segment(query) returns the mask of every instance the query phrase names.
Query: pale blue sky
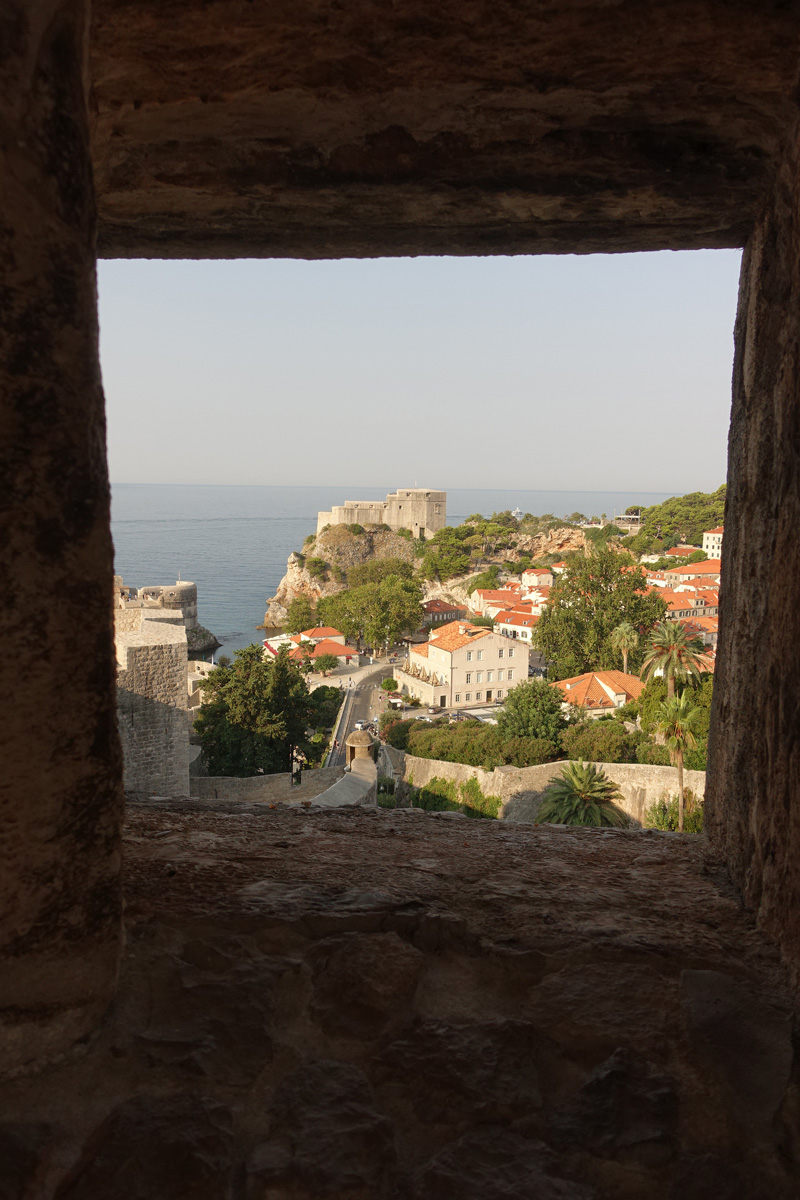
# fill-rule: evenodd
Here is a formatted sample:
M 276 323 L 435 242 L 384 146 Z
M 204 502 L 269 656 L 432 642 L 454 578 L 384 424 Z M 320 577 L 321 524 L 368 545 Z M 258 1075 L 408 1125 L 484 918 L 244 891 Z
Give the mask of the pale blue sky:
M 621 255 L 348 260 L 110 261 L 99 264 L 101 354 L 107 402 L 110 467 L 112 482 L 386 485 L 386 480 L 439 488 L 488 487 L 669 491 L 710 490 L 724 482 L 739 254 L 735 250 Z

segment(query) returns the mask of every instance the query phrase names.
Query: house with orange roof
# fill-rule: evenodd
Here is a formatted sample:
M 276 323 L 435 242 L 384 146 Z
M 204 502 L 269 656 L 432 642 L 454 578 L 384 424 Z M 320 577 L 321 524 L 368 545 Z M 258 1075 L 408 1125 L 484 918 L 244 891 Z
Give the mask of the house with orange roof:
M 718 617 L 705 615 L 693 614 L 679 618 L 681 623 L 692 636 L 698 637 L 702 640 L 705 647 L 716 650 L 718 639 Z
M 554 580 L 553 572 L 549 569 L 543 568 L 526 568 L 521 574 L 520 578 L 523 594 L 530 590 L 543 586 L 548 588 L 553 586 Z
M 685 558 L 701 549 L 700 547 L 692 545 L 687 545 L 683 544 L 671 548 L 663 552 L 663 557 L 678 558 Z
M 530 642 L 532 630 L 540 618 L 538 613 L 515 610 L 498 612 L 494 619 L 494 631 L 505 637 Z
M 589 672 L 576 677 L 555 682 L 551 685 L 561 691 L 565 708 L 572 707 L 580 708 L 585 714 L 594 718 L 607 714 L 629 702 L 638 699 L 644 687 L 643 683 L 638 677 L 615 670 Z
M 290 653 L 289 658 L 296 662 L 303 662 L 308 656 L 312 661 L 327 655 L 332 655 L 339 659 L 339 668 L 352 668 L 360 665 L 360 655 L 355 648 L 330 639 L 324 639 L 315 643 L 304 641 L 293 649 Z
M 706 582 L 712 581 L 719 584 L 721 565 L 720 559 L 716 558 L 668 569 L 664 573 L 667 584 L 673 585 L 695 579 L 700 579 Z
M 567 564 L 565 560 L 563 560 L 552 564 L 551 569 L 552 572 L 559 575 L 563 573 L 567 568 Z
M 511 689 L 528 678 L 529 652 L 527 645 L 515 643 L 484 626 L 476 626 L 467 621 L 455 621 L 439 628 L 433 628 L 428 643 L 409 646 L 408 659 L 393 672 L 402 694 L 418 698 L 424 705 L 444 708 L 460 708 L 502 701 Z
M 437 598 L 422 603 L 423 615 L 423 626 L 437 625 L 446 622 L 450 622 L 466 616 L 466 610 L 441 599 Z
M 473 615 L 494 616 L 495 612 L 512 608 L 521 599 L 519 588 L 506 587 L 502 589 L 475 589 L 470 598 L 470 604 Z
M 721 558 L 721 554 L 724 531 L 724 526 L 720 526 L 704 532 L 702 546 L 703 550 L 711 557 Z

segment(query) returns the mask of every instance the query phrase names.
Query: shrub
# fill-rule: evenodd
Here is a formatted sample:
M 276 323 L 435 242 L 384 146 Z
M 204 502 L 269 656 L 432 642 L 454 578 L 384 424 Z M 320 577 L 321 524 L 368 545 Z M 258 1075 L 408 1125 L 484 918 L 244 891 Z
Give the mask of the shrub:
M 408 540 L 413 540 L 413 535 L 411 530 L 407 528 L 403 527 L 396 531 L 398 535 Z
M 324 580 L 327 578 L 328 570 L 328 565 L 325 559 L 314 557 L 310 557 L 305 562 L 306 568 L 312 577 Z
M 621 798 L 618 785 L 594 765 L 569 762 L 563 767 L 560 775 L 551 779 L 543 795 L 537 814 L 537 822 L 544 823 L 596 827 L 622 827 L 628 824 L 628 817 L 615 806 Z
M 391 746 L 396 749 L 404 751 L 408 749 L 410 731 L 417 723 L 413 720 L 397 720 L 386 727 L 384 731 L 384 739 Z
M 353 534 L 356 535 L 360 535 L 364 533 L 364 527 L 357 523 L 347 524 L 346 528 Z
M 397 806 L 397 800 L 392 796 L 382 794 L 378 794 L 377 799 L 377 805 L 382 808 L 387 809 L 395 809 Z
M 651 742 L 641 742 L 636 749 L 636 762 L 643 764 L 669 766 L 671 762 L 668 748 L 664 745 L 657 745 Z
M 678 831 L 678 797 L 664 793 L 656 803 L 645 810 L 643 827 L 669 831 Z M 691 789 L 684 789 L 684 832 L 693 833 L 703 833 L 703 800 L 697 797 Z
M 633 763 L 637 761 L 637 743 L 642 737 L 638 734 L 629 734 L 619 722 L 612 720 L 607 721 L 590 721 L 567 729 L 561 736 L 562 744 L 568 757 L 575 760 L 614 763 Z
M 395 792 L 395 781 L 393 776 L 378 774 L 377 781 L 377 791 L 379 795 L 384 795 L 393 796 Z
M 314 534 L 309 534 L 304 541 L 304 545 L 314 542 L 316 535 Z
M 459 785 L 454 781 L 435 777 L 412 794 L 412 805 L 427 811 L 459 811 L 472 818 L 497 818 L 501 802 L 499 796 L 487 796 L 483 794 L 477 781 L 474 777 Z

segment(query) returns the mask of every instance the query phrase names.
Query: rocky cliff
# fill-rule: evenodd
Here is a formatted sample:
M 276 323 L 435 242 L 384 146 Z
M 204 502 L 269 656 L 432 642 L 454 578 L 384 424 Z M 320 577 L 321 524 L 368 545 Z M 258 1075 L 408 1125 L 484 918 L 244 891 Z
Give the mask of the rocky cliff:
M 315 604 L 319 599 L 336 594 L 344 588 L 348 570 L 374 559 L 398 558 L 410 562 L 414 561 L 414 542 L 380 526 L 366 526 L 362 533 L 354 533 L 348 526 L 331 526 L 304 543 L 303 551 L 290 554 L 287 564 L 287 570 L 274 596 L 268 600 L 264 623 L 266 627 L 281 626 L 286 617 L 287 609 L 292 600 L 304 596 Z
M 292 600 L 304 596 L 315 604 L 320 598 L 336 594 L 346 586 L 347 572 L 354 567 L 376 558 L 399 558 L 412 563 L 416 560 L 414 542 L 379 526 L 365 528 L 363 533 L 355 534 L 347 526 L 332 526 L 305 542 L 302 553 L 294 552 L 289 556 L 286 572 L 275 595 L 269 599 L 264 621 L 265 627 L 280 627 L 286 618 L 287 609 Z M 474 571 L 443 582 L 429 581 L 424 585 L 425 599 L 441 598 L 464 606 L 468 600 L 470 587 L 477 574 L 492 563 L 515 562 L 525 553 L 534 561 L 549 555 L 562 555 L 585 548 L 586 536 L 579 528 L 552 528 L 542 534 L 519 534 L 515 536 L 516 547 L 499 552 Z

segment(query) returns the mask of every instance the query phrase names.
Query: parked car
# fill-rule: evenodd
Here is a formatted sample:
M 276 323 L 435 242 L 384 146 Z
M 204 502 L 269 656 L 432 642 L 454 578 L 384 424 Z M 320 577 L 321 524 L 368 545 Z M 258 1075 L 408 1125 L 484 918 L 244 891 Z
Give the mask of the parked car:
M 435 706 L 429 706 L 426 711 L 430 714 L 437 714 L 442 710 Z
M 356 731 L 360 731 L 366 728 L 366 721 L 360 720 L 355 722 L 354 729 Z

